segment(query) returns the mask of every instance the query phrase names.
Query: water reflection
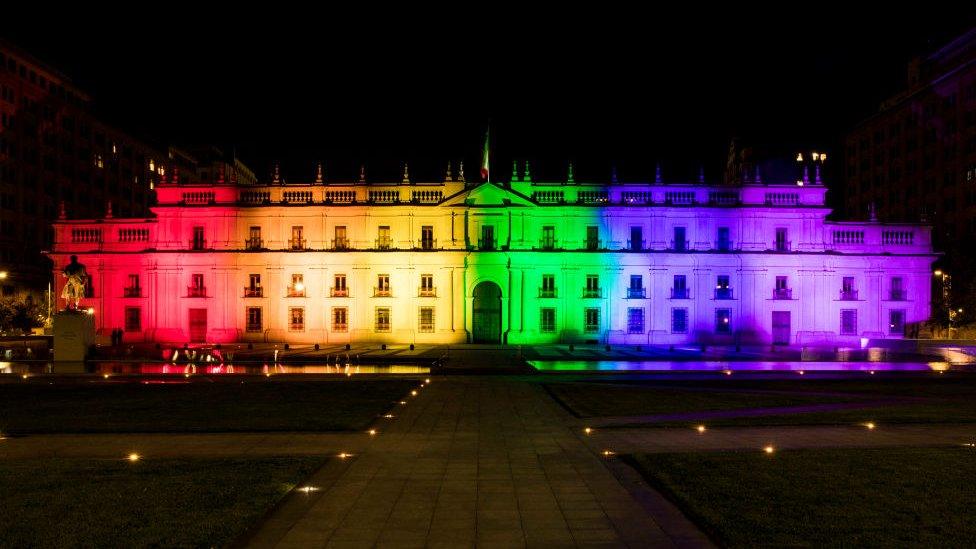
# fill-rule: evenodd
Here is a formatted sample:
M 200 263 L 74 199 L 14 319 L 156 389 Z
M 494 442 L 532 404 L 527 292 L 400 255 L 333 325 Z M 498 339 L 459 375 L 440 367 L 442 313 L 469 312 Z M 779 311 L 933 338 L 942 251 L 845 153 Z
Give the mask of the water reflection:
M 538 371 L 564 372 L 609 371 L 635 372 L 644 371 L 710 371 L 726 373 L 745 371 L 793 372 L 822 371 L 947 371 L 954 365 L 947 362 L 847 362 L 825 361 L 792 361 L 770 362 L 748 361 L 529 361 L 530 365 Z
M 84 363 L 32 363 L 0 362 L 0 374 L 83 373 L 102 375 L 167 375 L 182 376 L 205 375 L 263 375 L 267 376 L 300 374 L 307 375 L 339 375 L 348 376 L 370 374 L 427 374 L 431 371 L 427 365 L 407 364 L 352 364 L 348 363 L 297 365 L 287 365 L 270 363 L 260 364 L 240 364 L 207 362 L 199 363 L 118 363 L 112 362 Z

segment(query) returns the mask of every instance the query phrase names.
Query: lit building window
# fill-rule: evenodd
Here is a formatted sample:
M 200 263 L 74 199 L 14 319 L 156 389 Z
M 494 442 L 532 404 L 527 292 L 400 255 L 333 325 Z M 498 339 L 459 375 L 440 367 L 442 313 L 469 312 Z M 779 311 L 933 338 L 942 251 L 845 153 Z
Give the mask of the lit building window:
M 673 308 L 671 318 L 671 333 L 687 333 L 688 329 L 688 308 Z
M 729 334 L 732 332 L 731 321 L 731 309 L 717 309 L 715 313 L 715 333 L 722 334 Z
M 336 307 L 332 309 L 332 331 L 343 333 L 348 331 L 348 309 L 345 307 Z
M 377 307 L 375 310 L 375 332 L 391 332 L 391 309 L 388 307 Z
M 262 307 L 247 307 L 246 312 L 246 332 L 259 332 L 263 330 L 262 319 Z
M 291 307 L 289 310 L 289 329 L 292 331 L 304 331 L 305 326 L 304 315 L 305 310 L 304 307 Z
M 629 334 L 640 334 L 644 332 L 644 308 L 628 308 L 627 319 L 627 330 Z
M 388 274 L 379 274 L 377 277 L 377 285 L 374 291 L 374 296 L 379 297 L 391 297 L 392 293 L 391 294 L 390 275 Z
M 857 309 L 842 309 L 841 312 L 840 331 L 841 335 L 857 335 Z
M 595 333 L 599 331 L 600 327 L 600 308 L 586 308 L 584 312 L 584 329 L 586 333 Z
M 141 307 L 125 307 L 125 332 L 138 332 L 142 331 L 141 324 Z
M 540 331 L 544 333 L 554 333 L 556 330 L 556 312 L 555 308 L 540 308 Z
M 903 335 L 905 327 L 905 310 L 891 310 L 889 313 L 889 335 Z
M 330 291 L 331 297 L 348 297 L 348 292 L 345 274 L 335 274 L 334 277 L 333 286 Z
M 419 310 L 419 332 L 424 333 L 434 333 L 434 307 L 421 307 Z
M 420 294 L 419 292 L 420 297 L 432 297 L 436 296 L 436 290 L 433 283 L 433 274 L 422 274 L 421 277 Z
M 287 289 L 287 297 L 306 297 L 303 274 L 299 273 L 294 273 L 291 277 L 291 283 Z

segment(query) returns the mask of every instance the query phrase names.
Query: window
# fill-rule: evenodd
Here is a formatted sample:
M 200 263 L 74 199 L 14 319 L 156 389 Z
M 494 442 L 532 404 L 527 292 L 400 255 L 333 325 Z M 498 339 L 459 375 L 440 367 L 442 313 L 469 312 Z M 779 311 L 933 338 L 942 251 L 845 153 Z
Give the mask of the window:
M 586 241 L 585 246 L 587 250 L 596 250 L 600 248 L 599 231 L 598 226 L 591 225 L 586 227 Z
M 792 292 L 788 284 L 788 276 L 776 276 L 775 281 L 774 293 L 773 298 L 776 299 L 792 299 Z
M 686 275 L 674 275 L 673 280 L 672 295 L 672 299 L 689 299 L 689 291 L 686 284 Z
M 715 299 L 718 300 L 732 299 L 732 290 L 730 287 L 730 277 L 727 275 L 718 275 L 717 278 L 715 293 Z
M 125 332 L 141 332 L 141 307 L 125 307 Z
M 555 226 L 543 226 L 542 230 L 543 234 L 540 244 L 541 249 L 546 250 L 553 250 L 555 247 Z
M 332 332 L 341 332 L 343 333 L 348 331 L 348 311 L 346 307 L 334 307 L 332 310 Z
M 436 291 L 434 287 L 432 274 L 422 274 L 420 281 L 420 297 L 432 297 L 436 296 Z
M 304 321 L 304 307 L 289 307 L 289 329 L 292 331 L 304 331 L 305 324 Z
M 291 226 L 291 237 L 289 241 L 289 248 L 292 250 L 304 250 L 306 241 L 304 238 L 303 226 Z
M 715 320 L 715 333 L 720 334 L 727 334 L 731 333 L 731 309 L 716 309 Z
M 775 251 L 781 252 L 790 251 L 790 243 L 787 238 L 788 236 L 788 229 L 780 227 L 775 229 L 775 240 L 774 244 L 775 248 Z
M 671 321 L 671 333 L 687 333 L 688 329 L 688 308 L 672 308 Z
M 594 333 L 599 331 L 600 327 L 600 312 L 599 308 L 586 308 L 584 311 L 584 328 L 586 333 Z
M 263 330 L 262 319 L 262 307 L 246 307 L 246 332 L 259 332 Z
M 376 244 L 376 249 L 386 250 L 391 248 L 390 226 L 378 226 L 378 236 Z
M 539 297 L 544 298 L 549 298 L 556 297 L 555 277 L 551 274 L 544 274 L 542 277 L 542 284 Z
M 627 332 L 630 334 L 640 334 L 644 332 L 644 308 L 632 308 L 628 308 L 627 319 Z
M 128 283 L 126 288 L 124 288 L 124 297 L 141 297 L 140 279 L 138 274 L 129 274 L 128 277 Z
M 191 284 L 188 290 L 189 297 L 206 297 L 206 291 L 204 283 L 204 274 L 191 274 Z
M 191 249 L 197 251 L 205 249 L 204 227 L 200 226 L 193 226 L 193 234 L 191 242 Z
M 903 335 L 905 328 L 905 310 L 891 310 L 889 313 L 889 335 Z
M 248 285 L 245 289 L 245 297 L 262 297 L 261 276 L 260 274 L 250 274 L 249 277 Z
M 584 297 L 592 298 L 601 296 L 601 293 L 599 285 L 599 275 L 593 274 L 588 274 L 586 277 L 586 285 L 584 291 Z
M 421 226 L 421 249 L 426 250 L 431 250 L 435 248 L 435 241 L 433 235 L 433 226 Z
M 260 250 L 263 246 L 263 240 L 261 234 L 261 226 L 250 226 L 247 240 L 245 244 L 248 250 Z
M 333 286 L 331 289 L 330 295 L 333 297 L 348 297 L 348 292 L 346 282 L 346 274 L 335 274 L 334 277 Z
M 841 335 L 857 335 L 857 309 L 841 309 L 841 324 L 840 329 Z
M 555 308 L 542 308 L 540 311 L 540 331 L 544 333 L 554 333 L 556 329 L 556 312 Z
M 419 312 L 419 332 L 424 333 L 434 333 L 434 307 L 420 307 Z
M 305 287 L 302 273 L 295 273 L 291 275 L 291 283 L 288 287 L 287 297 L 305 297 Z
M 348 248 L 349 244 L 347 236 L 346 226 L 336 226 L 334 229 L 334 233 L 333 248 L 337 250 L 343 250 Z
M 728 227 L 718 227 L 717 232 L 717 240 L 716 249 L 719 251 L 730 251 L 731 249 L 730 231 Z
M 375 296 L 382 297 L 387 297 L 391 296 L 390 281 L 390 275 L 386 274 L 379 274 L 377 278 L 377 286 L 375 289 Z
M 642 235 L 642 226 L 630 226 L 630 238 L 628 241 L 628 248 L 632 251 L 641 251 L 644 247 L 644 241 Z
M 643 286 L 642 275 L 630 275 L 630 284 L 628 288 L 627 295 L 628 298 L 645 298 L 645 290 Z
M 890 296 L 890 300 L 895 301 L 902 301 L 906 299 L 906 294 L 903 285 L 903 281 L 902 277 L 893 277 L 891 280 Z
M 391 309 L 388 307 L 377 307 L 375 310 L 375 332 L 391 332 Z
M 843 277 L 842 281 L 841 300 L 857 300 L 857 291 L 854 277 Z
M 686 227 L 676 226 L 673 229 L 673 233 L 672 250 L 677 251 L 687 251 L 690 245 L 686 239 Z
M 479 248 L 485 250 L 494 250 L 496 247 L 496 240 L 494 234 L 494 226 L 490 225 L 483 225 L 481 228 L 481 238 L 479 242 Z

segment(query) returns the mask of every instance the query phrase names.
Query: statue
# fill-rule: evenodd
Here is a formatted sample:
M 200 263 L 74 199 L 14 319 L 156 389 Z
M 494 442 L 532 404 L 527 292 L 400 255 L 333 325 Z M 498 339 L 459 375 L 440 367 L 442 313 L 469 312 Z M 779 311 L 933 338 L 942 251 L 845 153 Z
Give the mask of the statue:
M 80 300 L 85 294 L 86 284 L 89 279 L 85 266 L 77 261 L 77 256 L 73 255 L 70 258 L 71 262 L 64 268 L 62 274 L 67 280 L 62 292 L 62 298 L 66 300 L 66 310 L 77 310 Z

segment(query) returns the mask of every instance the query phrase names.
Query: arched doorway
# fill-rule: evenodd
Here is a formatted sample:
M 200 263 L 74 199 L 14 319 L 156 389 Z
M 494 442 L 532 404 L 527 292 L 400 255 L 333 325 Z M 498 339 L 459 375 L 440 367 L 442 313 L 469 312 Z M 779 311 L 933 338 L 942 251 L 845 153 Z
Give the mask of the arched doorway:
M 496 344 L 501 342 L 501 322 L 502 318 L 501 291 L 498 285 L 493 282 L 486 281 L 480 283 L 474 288 L 473 295 L 472 318 L 472 343 L 492 343 Z

